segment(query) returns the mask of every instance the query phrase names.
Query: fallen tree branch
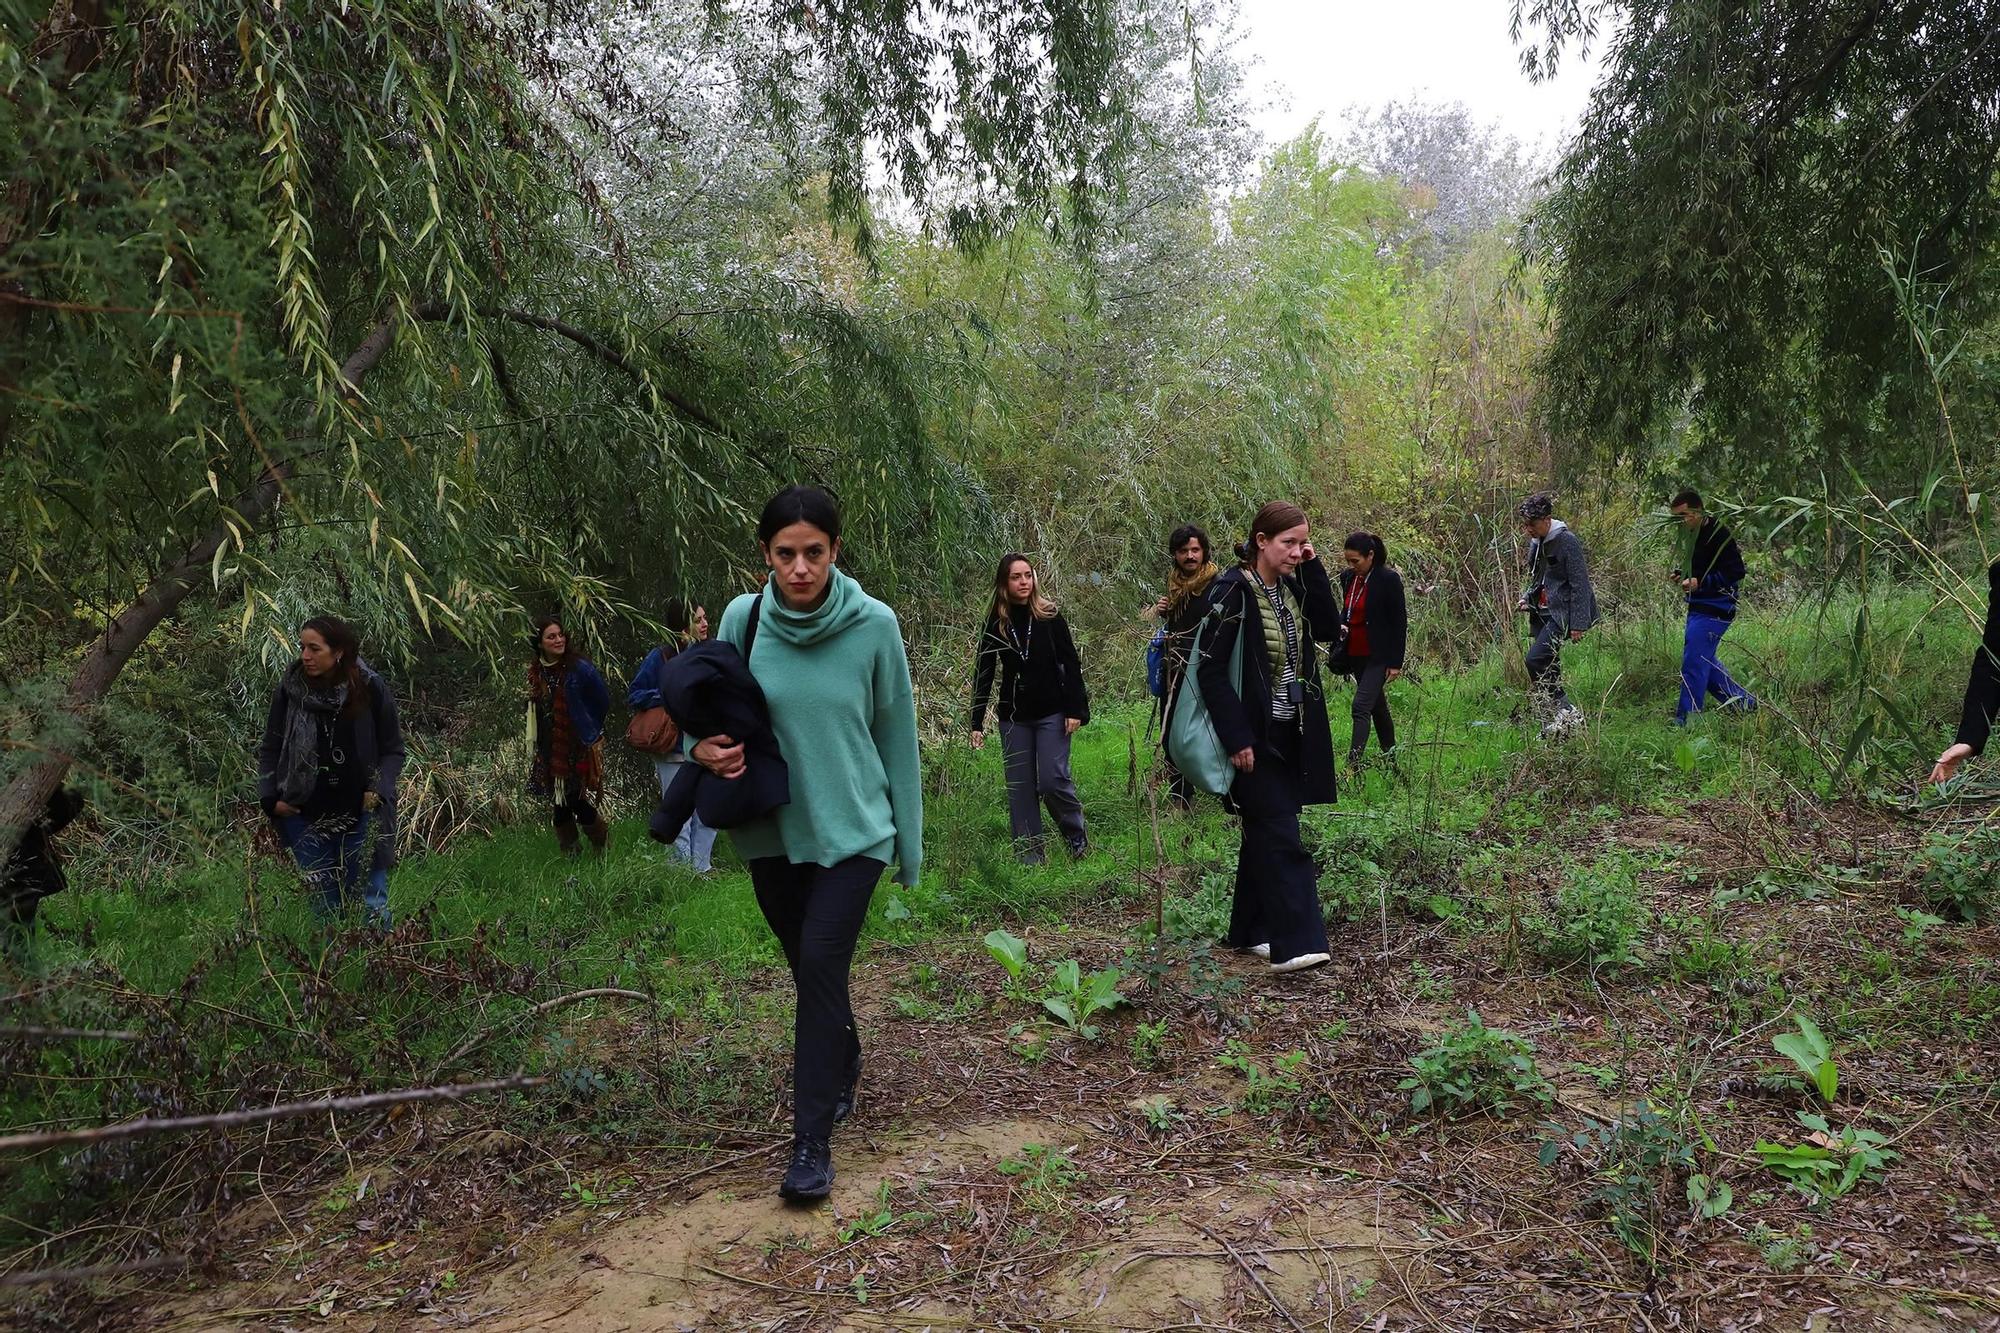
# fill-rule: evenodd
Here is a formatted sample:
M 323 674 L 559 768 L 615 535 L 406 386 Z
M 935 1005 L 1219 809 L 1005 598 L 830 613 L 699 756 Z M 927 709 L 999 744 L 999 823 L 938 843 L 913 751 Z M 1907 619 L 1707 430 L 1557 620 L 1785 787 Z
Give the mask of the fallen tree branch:
M 546 1076 L 515 1075 L 506 1078 L 473 1083 L 418 1088 L 278 1104 L 261 1108 L 197 1116 L 157 1119 L 149 1117 L 86 1129 L 42 1132 L 0 1137 L 0 1152 L 31 1150 L 72 1143 L 93 1143 L 152 1134 L 238 1127 L 298 1116 L 344 1113 L 435 1100 L 457 1100 L 469 1095 L 534 1088 L 549 1082 Z
M 189 1266 L 194 1261 L 187 1255 L 160 1255 L 148 1259 L 66 1268 L 43 1269 L 17 1273 L 0 1274 L 0 1287 L 23 1286 L 88 1280 L 165 1270 L 178 1270 Z
M 125 1041 L 138 1041 L 144 1035 L 139 1031 L 82 1029 L 33 1025 L 0 1025 L 0 1039 L 13 1038 L 44 1040 L 87 1039 L 99 1039 Z
M 1297 1333 L 1305 1333 L 1304 1328 L 1285 1305 L 1281 1302 L 1243 1256 L 1226 1240 L 1193 1218 L 1185 1218 L 1188 1223 L 1228 1253 L 1250 1280 L 1275 1312 Z

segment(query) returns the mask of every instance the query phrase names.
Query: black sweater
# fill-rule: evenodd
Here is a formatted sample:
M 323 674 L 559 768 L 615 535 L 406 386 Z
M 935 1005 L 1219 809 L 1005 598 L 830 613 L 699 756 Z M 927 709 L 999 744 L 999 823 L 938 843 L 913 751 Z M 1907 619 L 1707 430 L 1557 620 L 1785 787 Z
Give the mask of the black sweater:
M 1975 652 L 1955 742 L 1969 745 L 1975 755 L 1984 752 L 1996 714 L 2000 714 L 2000 559 L 1989 566 L 1989 606 L 1981 645 Z
M 993 698 L 1000 722 L 1029 721 L 1055 716 L 1089 721 L 1088 694 L 1070 630 L 1060 613 L 1042 621 L 1033 618 L 1026 607 L 1009 607 L 1011 625 L 1004 630 L 997 621 L 989 620 L 982 634 L 978 650 L 971 716 L 971 730 L 983 731 L 989 698 Z M 996 667 L 1000 676 L 997 698 L 993 690 Z

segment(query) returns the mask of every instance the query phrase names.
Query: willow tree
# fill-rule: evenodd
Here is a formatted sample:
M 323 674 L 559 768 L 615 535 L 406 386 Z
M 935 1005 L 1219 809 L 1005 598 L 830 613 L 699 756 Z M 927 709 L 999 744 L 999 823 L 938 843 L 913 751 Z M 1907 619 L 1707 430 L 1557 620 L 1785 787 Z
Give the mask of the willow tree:
M 683 0 L 679 3 L 380 0 L 334 5 L 168 0 L 0 0 L 0 541 L 11 625 L 35 629 L 37 659 L 9 662 L 9 677 L 54 673 L 43 715 L 10 718 L 10 777 L 0 799 L 0 859 L 66 772 L 97 705 L 137 647 L 192 594 L 241 599 L 246 628 L 274 609 L 267 590 L 278 526 L 342 524 L 345 550 L 431 630 L 479 643 L 506 634 L 526 574 L 583 599 L 615 597 L 617 589 L 575 558 L 581 514 L 565 484 L 587 478 L 626 503 L 651 488 L 681 514 L 735 513 L 730 479 L 813 468 L 868 480 L 910 513 L 925 506 L 921 431 L 880 356 L 821 302 L 738 306 L 709 317 L 650 285 L 643 230 L 662 209 L 652 145 L 685 137 L 645 34 L 671 20 L 760 107 L 797 179 L 823 181 L 835 215 L 865 237 L 863 185 L 872 144 L 922 215 L 967 240 L 1022 221 L 1087 227 L 1095 194 L 1115 175 L 1125 113 L 1108 0 L 956 0 L 943 6 L 820 6 L 805 0 Z M 829 421 L 860 411 L 879 426 L 857 440 L 801 438 L 795 400 L 802 361 Z
M 1944 320 L 1959 327 L 1992 314 L 2000 201 L 2000 4 L 1990 0 L 1835 0 L 1813 5 L 1746 5 L 1733 0 L 1514 0 L 1514 19 L 1529 75 L 1544 76 L 1580 44 L 1609 37 L 1603 73 L 1527 237 L 1547 267 L 1555 330 L 1545 363 L 1546 403 L 1558 428 L 1583 442 L 1640 454 L 1691 421 L 1713 467 L 1789 481 L 1806 464 L 1923 462 L 1907 428 L 1926 410 L 1922 371 L 1886 263 L 1945 292 Z

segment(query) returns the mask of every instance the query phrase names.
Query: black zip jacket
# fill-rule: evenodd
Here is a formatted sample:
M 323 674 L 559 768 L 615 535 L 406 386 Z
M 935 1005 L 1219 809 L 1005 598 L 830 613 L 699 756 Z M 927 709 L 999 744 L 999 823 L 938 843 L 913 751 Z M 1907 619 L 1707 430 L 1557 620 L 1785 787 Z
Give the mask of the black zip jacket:
M 1221 574 L 1211 592 L 1211 604 L 1221 607 L 1221 617 L 1204 642 L 1195 676 L 1222 746 L 1230 755 L 1248 747 L 1260 750 L 1259 763 L 1271 762 L 1267 744 L 1271 729 L 1271 675 L 1260 607 L 1251 601 L 1265 596 L 1251 585 L 1255 574 L 1234 568 Z M 1336 798 L 1333 747 L 1314 643 L 1338 643 L 1343 615 L 1322 562 L 1317 557 L 1302 563 L 1289 582 L 1304 607 L 1298 670 L 1303 697 L 1299 720 L 1301 751 L 1291 758 L 1299 768 L 1303 804 L 1331 804 Z M 1241 696 L 1230 690 L 1227 664 L 1246 625 L 1251 638 L 1243 644 Z
M 1046 620 L 1033 619 L 1027 607 L 1009 607 L 1009 630 L 989 620 L 979 644 L 970 721 L 972 731 L 983 731 L 990 697 L 1000 722 L 1031 721 L 1057 715 L 1089 721 L 1088 693 L 1070 630 L 1060 613 Z M 999 678 L 997 697 L 994 692 L 996 668 Z
M 1746 573 L 1746 566 L 1737 542 L 1728 528 L 1710 515 L 1696 531 L 1690 557 L 1692 567 L 1683 573 L 1700 581 L 1697 588 L 1686 594 L 1687 609 L 1731 621 L 1736 613 L 1739 586 Z

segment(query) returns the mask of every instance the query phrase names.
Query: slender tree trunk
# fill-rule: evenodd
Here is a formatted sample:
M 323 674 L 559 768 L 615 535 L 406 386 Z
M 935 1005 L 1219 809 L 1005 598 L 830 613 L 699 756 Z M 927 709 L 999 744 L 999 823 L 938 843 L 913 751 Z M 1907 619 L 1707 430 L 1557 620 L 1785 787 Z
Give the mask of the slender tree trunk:
M 208 574 L 215 554 L 232 535 L 229 525 L 220 522 L 187 549 L 175 563 L 163 570 L 133 602 L 116 615 L 87 651 L 72 678 L 60 708 L 63 714 L 79 724 L 86 721 L 136 650 L 165 618 L 173 613 Z M 64 751 L 47 751 L 0 792 L 0 866 L 11 856 L 26 828 L 36 820 L 70 768 L 74 757 Z M 277 504 L 292 465 L 283 462 L 272 465 L 236 501 L 233 508 L 245 528 L 256 526 Z
M 233 536 L 229 524 L 219 522 L 155 577 L 139 597 L 113 618 L 76 668 L 60 710 L 75 723 L 86 723 L 125 665 L 156 627 L 180 606 L 209 573 L 216 553 Z M 25 831 L 37 819 L 73 764 L 72 754 L 49 750 L 0 790 L 0 867 L 6 866 Z M 560 335 L 636 379 L 644 378 L 624 355 L 588 332 L 552 318 L 507 309 L 484 308 L 482 316 Z M 235 501 L 233 509 L 242 530 L 255 529 L 278 504 L 297 463 L 290 458 L 271 464 Z M 370 331 L 342 366 L 343 391 L 351 400 L 359 397 L 362 382 L 391 349 L 404 318 L 391 313 Z M 693 423 L 716 431 L 722 429 L 698 405 L 664 390 L 661 396 Z M 442 303 L 424 303 L 409 313 L 414 320 L 433 321 L 447 317 Z M 0 299 L 0 319 L 11 304 Z

